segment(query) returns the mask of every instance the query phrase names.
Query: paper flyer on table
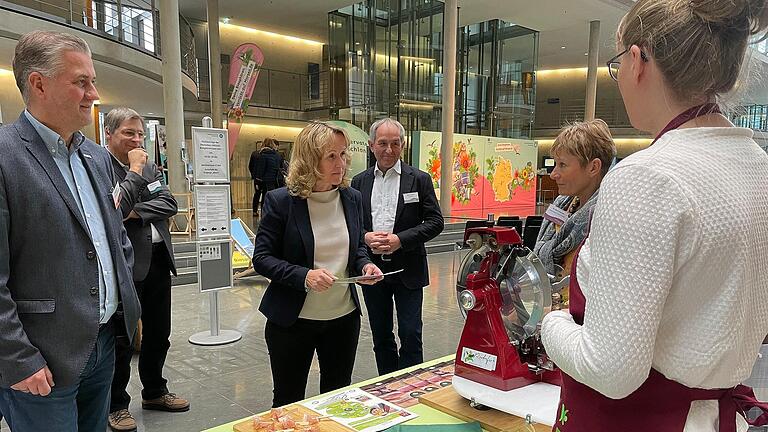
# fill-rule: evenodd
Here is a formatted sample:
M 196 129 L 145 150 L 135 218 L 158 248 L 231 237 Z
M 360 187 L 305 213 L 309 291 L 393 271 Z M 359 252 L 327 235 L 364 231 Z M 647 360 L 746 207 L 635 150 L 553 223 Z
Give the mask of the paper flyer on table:
M 313 410 L 324 416 L 328 416 L 333 420 L 356 431 L 365 432 L 372 432 L 384 430 L 392 426 L 414 419 L 417 415 L 396 406 L 359 389 L 350 389 L 324 398 L 300 403 L 304 406 Z

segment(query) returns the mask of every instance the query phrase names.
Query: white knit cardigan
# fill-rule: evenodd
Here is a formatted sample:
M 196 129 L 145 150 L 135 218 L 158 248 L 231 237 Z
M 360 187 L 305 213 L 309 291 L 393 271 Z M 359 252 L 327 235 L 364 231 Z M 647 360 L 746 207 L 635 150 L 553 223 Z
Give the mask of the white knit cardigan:
M 585 325 L 579 327 L 565 310 L 546 315 L 542 329 L 543 342 L 551 358 L 566 374 L 611 398 L 627 397 L 647 379 L 650 367 L 687 386 L 707 389 L 733 387 L 749 376 L 768 327 L 768 157 L 752 139 L 752 130 L 740 128 L 692 128 L 669 131 L 656 144 L 623 160 L 603 181 L 588 240 L 577 263 L 577 275 L 586 299 Z M 717 401 L 693 402 L 686 425 L 685 432 L 717 431 Z M 738 419 L 741 429 L 746 429 L 746 423 Z

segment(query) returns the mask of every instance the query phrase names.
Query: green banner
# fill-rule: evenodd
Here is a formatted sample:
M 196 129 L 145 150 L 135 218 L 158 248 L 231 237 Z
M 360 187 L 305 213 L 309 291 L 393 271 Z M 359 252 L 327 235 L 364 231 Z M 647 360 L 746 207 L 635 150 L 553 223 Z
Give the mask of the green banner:
M 347 171 L 348 178 L 351 178 L 367 169 L 368 135 L 364 130 L 352 124 L 338 120 L 326 122 L 341 128 L 346 131 L 350 139 L 350 144 L 349 151 L 352 159 Z

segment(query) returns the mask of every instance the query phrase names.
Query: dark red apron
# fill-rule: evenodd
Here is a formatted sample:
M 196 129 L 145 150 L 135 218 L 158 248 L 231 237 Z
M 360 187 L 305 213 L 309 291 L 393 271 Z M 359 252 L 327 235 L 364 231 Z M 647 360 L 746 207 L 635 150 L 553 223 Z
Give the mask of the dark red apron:
M 617 400 L 609 398 L 562 373 L 561 395 L 553 428 L 553 432 L 682 432 L 686 423 L 692 401 L 717 399 L 719 406 L 719 432 L 736 432 L 736 412 L 747 418 L 745 412 L 755 406 L 763 411 L 761 416 L 749 424 L 758 425 L 768 425 L 768 403 L 757 402 L 751 388 L 741 385 L 732 388 L 710 390 L 691 388 L 667 378 L 652 368 L 647 380 L 635 391 L 627 397 Z M 577 324 L 583 325 L 586 300 L 580 287 L 576 271 L 580 246 L 571 266 L 569 293 L 569 311 Z M 714 103 L 692 108 L 674 119 L 656 138 L 698 116 L 720 111 Z

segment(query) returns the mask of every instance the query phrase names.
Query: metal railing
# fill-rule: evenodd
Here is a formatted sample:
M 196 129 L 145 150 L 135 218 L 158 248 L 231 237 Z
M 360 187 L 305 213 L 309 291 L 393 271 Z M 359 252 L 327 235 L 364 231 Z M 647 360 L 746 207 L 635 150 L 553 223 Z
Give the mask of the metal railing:
M 552 114 L 550 106 L 544 102 L 539 101 L 535 123 L 535 129 L 558 129 L 566 124 L 584 120 L 586 103 L 584 99 L 570 99 L 566 100 L 560 100 L 556 108 L 556 113 Z M 595 117 L 603 120 L 612 127 L 631 127 L 622 99 L 620 98 L 600 99 L 597 100 Z M 545 109 L 549 111 L 550 115 L 542 115 Z
M 160 0 L 35 0 L 6 0 L 0 3 L 0 8 L 13 10 L 57 22 L 63 21 L 70 26 L 114 40 L 160 58 L 159 12 L 156 6 Z M 197 74 L 194 38 L 190 24 L 180 15 L 180 33 L 182 60 L 181 69 L 193 80 L 197 81 Z
M 310 74 L 306 74 L 261 68 L 249 106 L 300 111 L 306 111 L 329 108 L 329 71 Z M 198 59 L 198 99 L 202 101 L 210 101 L 210 83 L 207 59 Z M 229 65 L 222 63 L 222 99 L 227 103 L 229 95 L 227 91 L 229 83 Z
M 737 126 L 754 129 L 755 130 L 764 132 L 768 132 L 768 105 L 764 104 L 755 104 L 751 105 L 743 106 L 734 109 L 731 115 L 732 122 Z

